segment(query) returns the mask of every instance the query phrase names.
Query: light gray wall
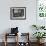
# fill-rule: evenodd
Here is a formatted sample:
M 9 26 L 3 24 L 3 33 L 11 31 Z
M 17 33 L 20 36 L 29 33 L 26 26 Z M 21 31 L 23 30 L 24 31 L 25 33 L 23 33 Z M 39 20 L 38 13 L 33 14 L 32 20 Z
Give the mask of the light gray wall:
M 19 27 L 19 31 L 22 32 L 29 32 L 32 37 L 32 32 L 33 32 L 31 28 L 32 23 L 33 24 L 36 24 L 36 0 L 0 0 L 0 34 L 1 34 L 5 32 L 6 32 L 6 30 L 10 28 L 13 27 L 17 27 L 15 26 Z M 10 20 L 10 7 L 26 7 L 26 20 Z M 10 30 L 7 31 L 8 32 Z
M 4 30 L 9 28 L 18 26 L 19 27 L 19 31 L 22 32 L 31 32 L 33 30 L 30 30 L 30 26 L 33 24 L 36 24 L 36 0 L 0 0 L 0 33 L 4 32 Z M 10 7 L 26 7 L 26 20 L 10 20 Z

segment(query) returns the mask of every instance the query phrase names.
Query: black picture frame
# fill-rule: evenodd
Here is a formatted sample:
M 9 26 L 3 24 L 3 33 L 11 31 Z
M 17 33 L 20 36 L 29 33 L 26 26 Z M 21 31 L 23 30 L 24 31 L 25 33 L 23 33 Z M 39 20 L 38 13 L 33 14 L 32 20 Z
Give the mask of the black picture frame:
M 26 18 L 26 7 L 11 7 L 10 10 L 10 19 L 13 20 L 25 20 Z

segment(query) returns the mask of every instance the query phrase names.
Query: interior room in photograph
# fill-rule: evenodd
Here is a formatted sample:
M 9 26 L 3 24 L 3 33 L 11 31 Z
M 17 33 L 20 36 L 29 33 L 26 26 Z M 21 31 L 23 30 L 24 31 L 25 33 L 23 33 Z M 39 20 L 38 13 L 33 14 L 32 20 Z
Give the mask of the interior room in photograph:
M 11 7 L 10 10 L 10 19 L 13 20 L 22 20 L 26 19 L 26 7 Z

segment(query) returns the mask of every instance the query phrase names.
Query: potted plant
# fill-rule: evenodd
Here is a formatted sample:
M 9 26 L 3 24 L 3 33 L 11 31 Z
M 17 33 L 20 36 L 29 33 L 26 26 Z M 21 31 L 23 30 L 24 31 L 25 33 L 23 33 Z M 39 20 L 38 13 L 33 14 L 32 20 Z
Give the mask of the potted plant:
M 41 26 L 33 25 L 31 26 L 37 30 L 41 29 L 45 29 L 45 26 Z
M 38 26 L 36 25 L 32 25 L 32 27 L 36 29 L 37 30 L 38 30 Z
M 46 33 L 44 32 L 35 32 L 33 35 L 36 37 L 38 42 L 41 43 L 40 41 L 42 38 L 46 38 L 43 36 L 46 36 Z

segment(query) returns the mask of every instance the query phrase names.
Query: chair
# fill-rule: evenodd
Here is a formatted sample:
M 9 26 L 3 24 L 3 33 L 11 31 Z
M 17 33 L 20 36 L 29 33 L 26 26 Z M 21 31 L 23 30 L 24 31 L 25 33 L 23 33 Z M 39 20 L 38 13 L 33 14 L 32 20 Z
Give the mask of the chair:
M 18 27 L 15 28 L 11 28 L 11 33 L 5 33 L 5 46 L 7 46 L 8 42 L 7 43 L 7 38 L 14 37 L 12 36 L 17 36 L 17 38 L 14 39 L 17 40 L 16 42 L 16 46 L 18 46 L 18 31 Z
M 21 39 L 25 41 L 23 41 L 19 42 L 19 46 L 30 46 L 29 37 L 29 33 L 21 33 L 21 37 L 23 37 Z M 24 40 L 24 39 L 25 39 L 26 40 Z
M 9 45 L 8 44 L 7 39 L 11 37 L 12 36 L 17 36 L 17 38 L 15 38 L 16 42 L 16 46 L 18 46 L 18 34 L 16 35 L 17 34 L 12 34 L 6 33 L 5 36 L 5 46 Z

